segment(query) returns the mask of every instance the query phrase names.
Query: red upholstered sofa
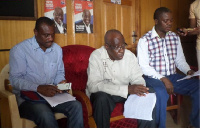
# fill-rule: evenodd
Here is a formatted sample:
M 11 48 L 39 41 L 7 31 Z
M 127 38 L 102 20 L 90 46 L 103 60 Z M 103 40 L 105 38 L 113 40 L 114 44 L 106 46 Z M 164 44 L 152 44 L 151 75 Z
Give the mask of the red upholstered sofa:
M 85 92 L 87 80 L 87 70 L 90 54 L 96 49 L 91 47 L 82 45 L 70 45 L 62 47 L 63 53 L 63 58 L 65 70 L 65 74 L 67 81 L 72 83 L 72 86 L 73 94 L 76 98 L 76 99 L 82 103 L 83 110 L 84 126 L 86 128 L 92 127 L 96 127 L 96 125 L 94 119 L 92 115 L 92 107 L 91 103 L 89 99 L 86 95 Z M 123 108 L 123 103 L 117 103 L 117 104 L 114 110 L 111 115 L 110 123 L 110 127 L 115 128 L 124 128 L 122 127 L 128 128 L 132 128 L 137 127 L 137 120 L 133 119 L 124 118 L 122 114 L 123 114 L 124 106 Z

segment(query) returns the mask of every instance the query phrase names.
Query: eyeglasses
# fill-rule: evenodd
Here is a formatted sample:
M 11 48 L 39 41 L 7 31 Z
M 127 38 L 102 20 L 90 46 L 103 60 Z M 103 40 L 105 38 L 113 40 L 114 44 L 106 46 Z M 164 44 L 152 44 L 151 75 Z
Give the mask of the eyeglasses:
M 113 46 L 107 43 L 106 42 L 107 45 L 113 49 L 113 50 L 118 51 L 121 49 L 125 49 L 125 48 L 127 45 L 127 43 L 124 43 L 120 46 Z

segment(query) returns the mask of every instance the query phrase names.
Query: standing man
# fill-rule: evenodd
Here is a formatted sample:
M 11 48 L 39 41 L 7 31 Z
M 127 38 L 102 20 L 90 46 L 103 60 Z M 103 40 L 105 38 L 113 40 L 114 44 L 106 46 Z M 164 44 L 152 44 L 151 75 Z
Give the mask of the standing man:
M 193 2 L 190 7 L 190 13 L 189 11 L 190 17 L 189 15 L 190 21 L 190 28 L 195 28 L 187 33 L 190 35 L 197 35 L 196 47 L 197 53 L 198 69 L 200 69 L 200 0 L 197 0 Z
M 66 82 L 64 70 L 64 65 L 62 59 L 62 49 L 54 42 L 55 30 L 55 23 L 50 19 L 46 17 L 42 17 L 37 19 L 34 31 L 35 36 L 20 43 L 13 47 L 10 52 L 10 58 L 9 62 L 10 68 L 9 75 L 10 73 L 10 82 L 13 87 L 13 91 L 16 95 L 17 100 L 19 108 L 20 116 L 27 119 L 34 121 L 37 127 L 44 128 L 57 128 L 58 124 L 54 116 L 54 112 L 62 113 L 67 116 L 67 121 L 66 126 L 70 128 L 77 127 L 75 128 L 83 127 L 83 120 L 82 107 L 79 101 L 71 101 L 60 104 L 52 108 L 48 103 L 36 102 L 29 101 L 22 98 L 20 92 L 23 91 L 30 91 L 37 92 L 45 96 L 50 97 L 54 96 L 56 94 L 63 93 L 55 86 L 59 83 L 64 83 Z
M 155 10 L 154 17 L 155 25 L 152 30 L 148 32 L 139 40 L 138 47 L 138 57 L 139 63 L 145 76 L 144 77 L 148 87 L 153 87 L 156 93 L 157 100 L 156 105 L 156 122 L 158 126 L 163 128 L 167 126 L 165 125 L 166 119 L 166 112 L 167 102 L 170 94 L 177 93 L 177 94 L 186 95 L 190 96 L 192 100 L 192 112 L 190 118 L 191 124 L 195 127 L 199 127 L 199 79 L 189 79 L 176 82 L 177 80 L 186 76 L 176 73 L 176 67 L 181 71 L 187 75 L 191 75 L 194 73 L 186 62 L 183 52 L 179 36 L 173 32 L 170 31 L 172 27 L 173 20 L 172 13 L 169 9 L 164 7 L 161 7 Z
M 110 119 L 112 111 L 115 107 L 115 103 L 121 102 L 125 102 L 129 94 L 135 94 L 142 97 L 147 93 L 152 92 L 145 86 L 145 82 L 142 76 L 143 74 L 138 64 L 137 59 L 133 53 L 125 49 L 126 45 L 124 38 L 120 31 L 116 30 L 110 30 L 106 32 L 104 39 L 105 43 L 101 48 L 94 51 L 91 55 L 89 60 L 89 64 L 87 72 L 88 74 L 88 78 L 86 92 L 88 96 L 90 96 L 94 111 L 93 115 L 98 128 L 110 128 Z M 153 119 L 152 121 L 138 120 L 138 127 L 150 127 L 155 128 L 155 115 L 154 110 L 152 114 Z
M 93 24 L 89 23 L 91 22 L 91 14 L 89 10 L 88 9 L 84 9 L 86 10 L 83 10 L 82 18 L 83 20 L 81 22 L 75 23 L 75 32 L 78 33 L 93 33 Z
M 54 18 L 55 26 L 55 33 L 66 33 L 67 31 L 67 27 L 65 23 L 63 23 L 63 18 L 64 14 L 62 8 L 58 7 L 56 7 L 53 14 Z
M 177 33 L 182 36 L 191 35 L 197 35 L 196 45 L 197 55 L 198 69 L 200 69 L 200 0 L 197 0 L 193 2 L 190 6 L 189 16 L 190 22 L 190 28 L 186 29 L 187 28 L 183 28 L 179 29 L 183 31 L 183 32 L 178 31 Z

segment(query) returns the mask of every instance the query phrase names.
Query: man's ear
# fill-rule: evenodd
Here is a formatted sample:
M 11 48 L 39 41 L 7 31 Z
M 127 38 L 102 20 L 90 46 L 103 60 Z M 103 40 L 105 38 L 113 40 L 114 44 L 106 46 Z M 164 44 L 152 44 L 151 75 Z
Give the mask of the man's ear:
M 105 43 L 104 46 L 106 50 L 109 48 L 108 44 Z
M 159 24 L 158 23 L 158 19 L 153 20 L 155 21 L 155 25 Z
M 35 36 L 39 35 L 38 34 L 38 32 L 35 28 L 34 31 Z

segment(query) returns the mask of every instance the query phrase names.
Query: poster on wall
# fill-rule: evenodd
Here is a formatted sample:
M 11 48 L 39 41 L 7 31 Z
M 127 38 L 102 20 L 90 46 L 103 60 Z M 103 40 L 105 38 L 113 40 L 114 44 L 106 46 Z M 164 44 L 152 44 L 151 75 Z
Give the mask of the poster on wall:
M 75 28 L 75 33 L 93 33 L 93 0 L 74 0 L 74 18 L 75 22 L 74 20 Z
M 121 4 L 121 0 L 111 0 L 111 2 L 117 4 Z
M 66 22 L 67 24 L 66 13 L 66 4 L 65 0 L 45 0 L 44 16 L 48 17 L 53 20 L 54 20 L 55 24 L 55 33 L 59 33 L 63 34 L 67 33 L 67 26 Z

